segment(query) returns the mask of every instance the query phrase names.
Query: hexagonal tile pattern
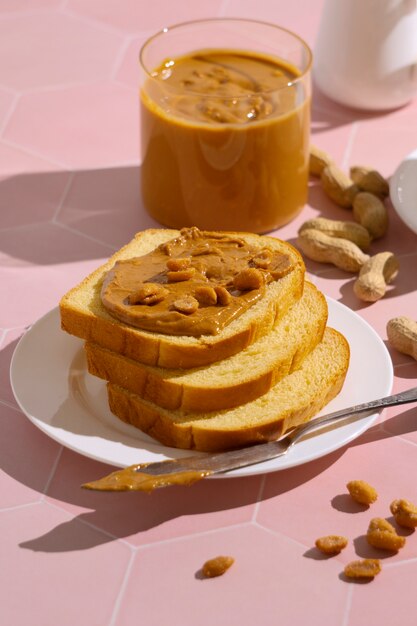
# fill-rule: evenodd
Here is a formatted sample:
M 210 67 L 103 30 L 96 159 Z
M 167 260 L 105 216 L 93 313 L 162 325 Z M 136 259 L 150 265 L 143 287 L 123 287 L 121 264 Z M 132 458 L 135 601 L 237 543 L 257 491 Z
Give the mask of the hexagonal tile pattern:
M 47 221 L 52 219 L 59 206 L 70 177 L 69 173 L 43 159 L 28 154 L 23 150 L 8 145 L 0 141 L 0 165 L 1 169 L 0 182 L 0 211 L 2 216 L 0 229 L 16 227 Z
M 9 599 L 8 603 L 2 607 L 2 618 L 5 624 L 19 624 L 28 623 L 28 606 L 33 620 L 44 626 L 84 624 L 109 624 L 130 556 L 128 548 L 114 543 L 102 545 L 102 534 L 72 519 L 66 514 L 44 503 L 23 509 L 8 511 L 0 513 L 0 526 L 2 535 L 8 537 L 7 544 L 3 543 L 2 552 L 8 566 L 1 569 L 0 579 L 2 589 Z M 16 592 L 16 588 L 25 589 L 25 600 Z
M 370 585 L 355 585 L 352 596 L 347 626 L 377 626 L 381 624 L 389 624 L 400 623 L 404 626 L 415 626 L 415 595 L 413 587 L 409 582 L 417 576 L 417 563 L 413 562 L 383 567 L 382 573 Z
M 318 558 L 314 545 L 316 538 L 330 534 L 343 535 L 349 539 L 349 546 L 336 558 L 344 563 L 357 558 L 380 558 L 389 563 L 417 558 L 417 537 L 399 528 L 399 533 L 408 535 L 405 547 L 397 554 L 376 550 L 368 545 L 365 537 L 370 519 L 374 517 L 392 518 L 388 505 L 399 496 L 415 501 L 414 467 L 415 459 L 415 446 L 399 438 L 392 436 L 376 425 L 348 447 L 302 467 L 267 476 L 265 489 L 256 520 L 262 526 L 284 534 L 298 542 L 309 540 L 307 556 Z M 355 503 L 347 492 L 346 485 L 349 480 L 362 479 L 373 485 L 379 494 L 376 502 L 369 507 Z M 315 486 L 313 498 L 310 485 L 313 481 Z M 394 465 L 388 461 L 395 456 L 397 461 Z
M 84 169 L 138 162 L 139 154 L 138 123 L 139 109 L 137 95 L 124 86 L 107 83 L 81 86 L 49 92 L 44 91 L 23 96 L 5 130 L 4 137 L 23 147 L 36 148 L 37 152 L 45 157 L 73 167 Z
M 172 607 L 175 606 L 175 620 L 184 626 L 209 626 L 213 624 L 236 624 L 236 614 L 248 624 L 255 624 L 261 622 L 263 626 L 274 626 L 278 623 L 302 626 L 306 624 L 306 607 L 313 606 L 317 623 L 328 624 L 341 624 L 347 602 L 348 588 L 339 581 L 340 564 L 336 562 L 319 562 L 304 557 L 304 547 L 278 534 L 274 535 L 265 530 L 250 525 L 205 534 L 139 550 L 136 556 L 116 621 L 116 626 L 129 626 L 132 614 L 148 626 L 157 626 L 163 622 L 172 620 Z M 220 578 L 202 579 L 200 569 L 205 561 L 220 554 L 233 556 L 236 563 Z M 144 600 L 154 593 L 156 580 L 160 596 L 165 601 L 149 603 Z M 325 589 L 326 602 L 317 600 L 322 597 Z M 170 568 L 164 567 L 163 563 L 170 563 Z
M 61 458 L 53 479 L 48 490 L 48 499 L 74 514 L 79 513 L 80 518 L 116 537 L 127 539 L 130 544 L 135 545 L 147 544 L 219 528 L 219 517 L 223 527 L 249 521 L 252 517 L 259 492 L 261 478 L 237 479 L 223 481 L 213 480 L 204 481 L 189 488 L 173 488 L 156 491 L 150 495 L 141 493 L 123 494 L 113 494 L 99 493 L 80 489 L 82 484 L 110 473 L 113 468 L 87 459 L 65 450 Z
M 2 287 L 8 295 L 7 312 L 3 307 L 0 311 L 0 327 L 6 328 L 10 326 L 10 319 L 14 319 L 14 325 L 23 327 L 33 322 L 52 308 L 56 307 L 64 293 L 82 279 L 112 253 L 110 249 L 85 237 L 69 232 L 58 226 L 50 224 L 36 225 L 30 229 L 18 229 L 14 231 L 0 231 L 0 261 L 2 265 L 0 276 Z M 22 306 L 22 292 L 26 303 L 30 300 L 30 306 Z M 18 283 L 20 289 L 15 289 Z
M 67 9 L 129 33 L 134 33 L 158 31 L 164 27 L 192 19 L 209 18 L 216 14 L 223 4 L 221 0 L 212 0 L 209 5 L 203 0 L 194 0 L 192 7 L 183 7 L 177 4 L 168 3 L 163 0 L 155 0 L 145 6 L 134 0 L 121 0 L 116 4 L 111 0 L 68 0 Z
M 0 421 L 2 436 L 0 440 L 0 487 L 2 495 L 0 510 L 39 501 L 48 482 L 60 450 L 60 446 L 48 438 L 32 425 L 29 421 L 19 410 L 0 403 L 1 414 Z M 9 442 L 15 442 L 12 447 Z
M 117 167 L 80 171 L 75 173 L 72 182 L 57 218 L 58 221 L 99 240 L 118 248 L 130 240 L 138 229 L 159 227 L 158 223 L 147 215 L 143 206 L 140 194 L 140 166 Z M 114 210 L 117 206 L 117 220 L 114 219 Z
M 0 20 L 0 38 L 3 47 L 9 51 L 9 55 L 2 55 L 0 62 L 1 84 L 22 91 L 31 90 L 35 88 L 92 80 L 109 77 L 114 59 L 122 43 L 122 39 L 117 34 L 109 33 L 71 17 L 52 12 L 41 12 Z M 37 48 L 36 61 L 33 52 Z M 9 63 L 11 57 L 14 63 Z
M 365 434 L 340 450 L 299 467 L 265 475 L 204 480 L 190 487 L 162 489 L 152 494 L 91 492 L 80 488 L 83 483 L 106 474 L 115 468 L 66 449 L 36 428 L 20 411 L 9 381 L 10 360 L 20 337 L 37 319 L 59 303 L 60 297 L 142 229 L 160 226 L 145 213 L 140 196 L 139 51 L 144 41 L 163 27 L 178 22 L 216 16 L 244 17 L 276 23 L 296 32 L 314 48 L 324 0 L 266 0 L 262 3 L 247 0 L 179 1 L 95 0 L 3 0 L 0 4 L 0 362 L 0 534 L 1 538 L 0 611 L 2 625 L 67 626 L 159 626 L 165 622 L 183 626 L 229 625 L 356 626 L 415 625 L 413 582 L 417 563 L 417 533 L 395 526 L 407 543 L 396 555 L 372 549 L 364 537 L 371 517 L 382 516 L 392 521 L 388 504 L 399 496 L 417 502 L 415 486 L 417 404 L 388 408 Z M 346 172 L 351 164 L 370 164 L 390 178 L 401 159 L 416 147 L 417 99 L 401 109 L 383 112 L 357 111 L 333 103 L 313 85 L 311 141 L 329 153 Z M 416 319 L 417 235 L 404 226 L 388 200 L 389 228 L 385 237 L 372 242 L 370 254 L 389 249 L 399 256 L 400 272 L 383 299 L 371 305 L 358 300 L 352 290 L 356 276 L 331 266 L 306 260 L 308 276 L 324 293 L 344 303 L 370 324 L 386 344 L 386 321 L 400 314 Z M 271 234 L 296 244 L 298 229 L 305 220 L 318 216 L 351 221 L 354 215 L 325 197 L 318 178 L 310 178 L 307 204 L 294 221 Z M 347 560 L 368 557 L 380 558 L 383 572 L 370 583 L 351 583 L 342 573 Z M 417 386 L 417 362 L 388 346 L 394 366 L 394 392 Z M 356 477 L 371 482 L 379 493 L 378 499 L 371 507 L 358 506 L 349 496 L 345 484 Z M 316 537 L 330 533 L 345 534 L 350 541 L 346 550 L 334 557 L 323 557 L 314 546 Z M 221 578 L 204 580 L 200 568 L 206 560 L 222 553 L 236 558 L 233 567 Z M 90 454 L 96 453 L 92 437 Z

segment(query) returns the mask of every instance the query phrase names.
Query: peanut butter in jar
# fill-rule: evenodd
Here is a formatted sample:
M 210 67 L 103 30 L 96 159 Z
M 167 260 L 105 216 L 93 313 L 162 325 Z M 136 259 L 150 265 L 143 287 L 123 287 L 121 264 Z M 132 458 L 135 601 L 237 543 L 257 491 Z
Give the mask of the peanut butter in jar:
M 295 36 L 274 26 L 245 20 L 230 20 L 224 19 L 190 23 L 169 29 L 148 41 L 142 49 L 141 62 L 146 71 L 140 95 L 142 160 L 141 175 L 142 198 L 146 210 L 163 225 L 178 228 L 195 225 L 200 228 L 235 231 L 267 232 L 287 223 L 302 210 L 307 197 L 310 93 L 309 72 L 311 56 L 305 44 Z M 299 49 L 293 58 L 285 59 L 279 53 L 279 44 L 288 46 L 291 40 L 293 50 Z M 226 46 L 229 39 L 244 44 L 249 37 L 255 49 Z M 203 42 L 222 41 L 222 47 L 200 47 Z M 162 60 L 154 53 L 160 43 L 164 56 Z M 193 33 L 197 48 L 185 49 L 190 45 Z

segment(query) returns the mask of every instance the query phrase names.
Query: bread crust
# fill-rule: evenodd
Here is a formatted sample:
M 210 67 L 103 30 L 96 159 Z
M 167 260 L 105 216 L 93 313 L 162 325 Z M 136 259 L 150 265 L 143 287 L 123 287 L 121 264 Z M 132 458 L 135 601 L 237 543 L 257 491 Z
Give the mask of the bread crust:
M 274 440 L 291 428 L 310 419 L 341 391 L 349 365 L 349 346 L 345 338 L 333 329 L 327 327 L 323 340 L 308 357 L 299 371 L 284 378 L 286 388 L 291 388 L 291 375 L 295 379 L 295 383 L 305 379 L 304 383 L 293 390 L 289 399 L 281 407 L 277 401 L 282 393 L 278 388 L 282 381 L 270 392 L 272 396 L 263 395 L 265 407 L 257 401 L 242 406 L 242 411 L 248 418 L 244 423 L 234 420 L 227 411 L 215 414 L 187 416 L 167 411 L 116 385 L 107 384 L 110 409 L 119 419 L 133 425 L 157 440 L 164 445 L 179 448 L 213 452 Z M 313 369 L 314 363 L 323 368 L 323 355 L 327 358 L 324 364 L 332 362 L 328 369 L 322 369 L 316 376 Z M 264 418 L 263 409 L 268 409 L 268 415 Z
M 300 253 L 290 244 L 271 237 L 240 233 L 231 233 L 263 247 L 266 243 L 290 255 L 294 265 L 292 271 L 267 289 L 267 295 L 216 336 L 190 337 L 176 337 L 136 329 L 113 318 L 101 303 L 100 292 L 103 279 L 106 272 L 111 269 L 117 260 L 148 253 L 160 244 L 179 235 L 179 231 L 168 229 L 149 229 L 136 234 L 133 240 L 117 252 L 104 264 L 67 293 L 60 301 L 61 326 L 64 331 L 145 364 L 171 368 L 189 368 L 208 364 L 225 358 L 242 350 L 268 332 L 279 318 L 301 297 L 303 290 L 305 267 Z
M 313 285 L 306 282 L 303 296 L 266 336 L 241 353 L 222 362 L 221 375 L 211 366 L 189 370 L 169 370 L 144 365 L 89 342 L 85 345 L 88 369 L 91 374 L 118 385 L 163 408 L 174 410 L 179 409 L 190 412 L 201 412 L 214 411 L 234 407 L 252 400 L 264 394 L 284 376 L 300 367 L 304 359 L 322 339 L 327 321 L 327 303 L 322 293 Z M 269 350 L 268 359 L 263 358 L 265 350 Z M 230 374 L 225 379 L 225 373 Z

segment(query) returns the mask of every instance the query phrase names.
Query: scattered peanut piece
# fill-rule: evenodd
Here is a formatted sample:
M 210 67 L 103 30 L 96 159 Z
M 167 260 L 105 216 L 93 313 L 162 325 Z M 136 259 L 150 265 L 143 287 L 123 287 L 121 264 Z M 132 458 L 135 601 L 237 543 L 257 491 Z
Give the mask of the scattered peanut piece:
M 347 488 L 352 498 L 357 502 L 363 504 L 369 505 L 376 501 L 378 497 L 377 491 L 370 485 L 366 482 L 362 480 L 354 480 L 347 483 Z
M 354 183 L 356 183 L 361 191 L 366 191 L 382 198 L 389 196 L 389 185 L 387 180 L 376 170 L 370 167 L 362 166 L 352 166 L 350 169 L 350 176 Z
M 338 554 L 347 546 L 348 542 L 347 538 L 342 536 L 334 535 L 330 535 L 318 538 L 315 542 L 315 546 L 322 552 L 326 554 Z
M 390 506 L 390 510 L 394 517 L 398 525 L 408 528 L 417 528 L 417 508 L 414 504 L 409 501 L 405 499 L 397 499 L 392 502 Z
M 318 230 L 325 233 L 330 236 L 349 240 L 354 243 L 363 250 L 367 250 L 370 246 L 371 240 L 369 233 L 366 228 L 356 222 L 335 220 L 320 217 L 318 218 L 310 219 L 303 223 L 298 232 L 300 234 L 311 229 Z
M 405 537 L 398 535 L 394 527 L 386 520 L 382 518 L 373 518 L 369 525 L 366 537 L 369 544 L 373 547 L 386 550 L 394 551 L 396 552 L 404 546 L 406 541 Z
M 359 299 L 368 302 L 374 302 L 382 298 L 385 294 L 389 283 L 397 276 L 399 269 L 399 263 L 397 258 L 392 252 L 383 252 L 373 256 L 366 261 L 360 270 L 358 279 L 354 283 L 353 288 L 354 292 Z
M 373 578 L 381 571 L 381 567 L 379 559 L 365 559 L 353 561 L 347 564 L 344 569 L 344 573 L 347 577 L 357 579 L 362 579 Z
M 417 322 L 405 316 L 401 316 L 389 320 L 386 327 L 388 339 L 391 345 L 399 351 L 412 357 L 417 360 Z
M 364 264 L 370 258 L 356 244 L 349 240 L 336 237 L 332 237 L 325 233 L 315 229 L 309 229 L 302 231 L 298 238 L 298 244 L 303 253 L 309 258 L 314 261 L 331 263 L 339 268 L 349 272 L 358 272 Z
M 327 166 L 333 164 L 333 160 L 329 154 L 323 150 L 319 149 L 317 146 L 311 145 L 310 148 L 309 169 L 309 173 L 314 176 L 321 176 L 323 169 Z
M 210 578 L 215 577 L 222 575 L 232 566 L 234 562 L 234 558 L 229 556 L 219 556 L 205 562 L 202 568 L 203 575 Z
M 373 239 L 381 238 L 385 234 L 388 227 L 388 215 L 386 207 L 380 199 L 372 193 L 366 192 L 359 192 L 355 197 L 353 201 L 353 214 L 360 224 L 366 228 Z
M 384 518 L 375 517 L 377 518 L 372 518 L 369 524 L 368 532 L 377 530 L 384 531 L 397 534 L 393 525 L 387 520 Z
M 351 208 L 355 197 L 359 192 L 359 188 L 345 173 L 334 164 L 330 164 L 323 168 L 321 175 L 321 181 L 324 192 L 337 204 L 342 207 L 347 208 Z

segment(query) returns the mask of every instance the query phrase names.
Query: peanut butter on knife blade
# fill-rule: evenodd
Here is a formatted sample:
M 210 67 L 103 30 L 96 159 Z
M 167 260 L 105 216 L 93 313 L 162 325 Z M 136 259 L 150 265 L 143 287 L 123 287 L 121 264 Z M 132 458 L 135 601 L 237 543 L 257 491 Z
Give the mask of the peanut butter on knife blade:
M 209 470 L 187 470 L 183 471 L 179 470 L 177 473 L 153 475 L 140 471 L 141 468 L 145 469 L 148 464 L 140 464 L 130 466 L 124 469 L 116 471 L 100 479 L 83 484 L 82 487 L 86 489 L 102 491 L 143 491 L 149 493 L 159 488 L 177 485 L 189 486 L 211 474 Z

